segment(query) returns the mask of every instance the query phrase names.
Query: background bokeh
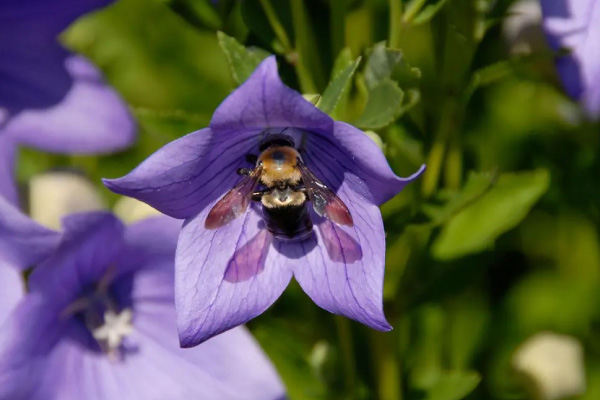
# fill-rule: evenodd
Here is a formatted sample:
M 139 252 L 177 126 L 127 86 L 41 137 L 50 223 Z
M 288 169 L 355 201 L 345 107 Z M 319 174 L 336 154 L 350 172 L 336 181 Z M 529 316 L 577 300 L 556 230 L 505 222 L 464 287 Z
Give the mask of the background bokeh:
M 542 331 L 566 335 L 583 347 L 583 361 L 570 363 L 551 356 L 545 362 L 572 372 L 584 368 L 586 391 L 575 399 L 600 400 L 600 190 L 599 125 L 587 120 L 575 103 L 564 94 L 554 70 L 553 56 L 536 24 L 524 26 L 506 21 L 519 15 L 506 0 L 449 0 L 400 2 L 381 0 L 152 0 L 120 0 L 104 10 L 81 18 L 61 36 L 65 46 L 90 58 L 127 101 L 141 128 L 138 143 L 123 153 L 103 157 L 51 155 L 27 149 L 21 153 L 17 171 L 22 190 L 34 175 L 52 169 L 76 169 L 92 179 L 110 204 L 118 197 L 102 187 L 99 178 L 122 176 L 166 142 L 206 126 L 216 106 L 237 86 L 216 32 L 221 31 L 259 54 L 277 53 L 283 80 L 290 86 L 306 94 L 322 94 L 329 81 L 359 56 L 363 56 L 342 100 L 331 113 L 338 119 L 355 123 L 379 141 L 395 173 L 408 177 L 424 162 L 428 169 L 423 177 L 382 207 L 387 235 L 385 310 L 394 331 L 384 334 L 321 310 L 293 283 L 276 305 L 249 325 L 278 368 L 293 399 L 390 399 L 429 400 L 549 398 L 536 378 L 515 369 L 515 351 L 527 340 Z M 404 53 L 391 76 L 390 92 L 381 97 L 370 88 L 366 72 L 375 44 L 383 41 Z M 399 92 L 401 104 L 389 115 L 380 115 Z

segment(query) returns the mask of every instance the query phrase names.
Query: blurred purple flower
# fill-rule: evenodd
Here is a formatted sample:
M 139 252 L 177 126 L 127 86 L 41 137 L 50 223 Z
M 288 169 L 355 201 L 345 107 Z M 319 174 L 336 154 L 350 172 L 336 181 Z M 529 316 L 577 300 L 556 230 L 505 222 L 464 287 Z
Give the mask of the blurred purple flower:
M 21 274 L 24 269 L 41 261 L 49 256 L 60 240 L 60 234 L 45 228 L 30 219 L 19 211 L 0 195 L 0 326 L 23 295 L 23 280 Z
M 600 0 L 542 0 L 543 24 L 551 46 L 556 50 L 565 49 L 570 52 L 568 55 L 560 56 L 556 63 L 559 74 L 568 95 L 581 102 L 586 111 L 591 117 L 596 118 L 600 116 L 600 57 L 598 57 L 600 50 Z
M 23 283 L 19 271 L 13 268 L 4 261 L 0 260 L 0 285 L 2 294 L 0 296 L 0 327 L 22 296 L 23 294 Z
M 105 153 L 125 148 L 132 143 L 135 137 L 135 125 L 124 103 L 115 91 L 106 86 L 99 71 L 83 57 L 69 53 L 56 40 L 57 35 L 81 15 L 110 3 L 110 0 L 24 0 L 20 1 L 4 1 L 0 3 L 0 93 L 0 193 L 12 202 L 16 202 L 16 192 L 13 179 L 13 165 L 18 145 L 32 146 L 45 151 L 72 153 Z
M 64 233 L 49 255 L 35 267 L 27 282 L 29 290 L 0 328 L 0 400 L 157 399 L 237 399 L 256 400 L 283 399 L 285 395 L 283 387 L 271 364 L 249 334 L 242 327 L 222 335 L 193 350 L 179 349 L 175 326 L 173 263 L 177 233 L 181 223 L 167 217 L 154 217 L 126 227 L 110 213 L 95 212 L 68 216 L 64 220 Z M 1 220 L 0 242 L 13 239 L 14 233 L 21 238 L 39 236 L 38 229 L 22 220 L 23 215 Z M 10 256 L 13 260 L 33 262 L 25 246 L 15 246 Z M 37 255 L 48 252 L 48 243 L 32 241 L 29 246 Z M 0 215 L 13 214 L 17 211 L 4 202 Z M 11 289 L 10 282 L 0 279 L 0 292 Z
M 246 322 L 265 311 L 280 296 L 293 275 L 307 294 L 321 307 L 333 313 L 344 315 L 379 330 L 391 329 L 383 314 L 382 300 L 385 248 L 385 235 L 379 205 L 393 197 L 421 173 L 422 169 L 407 179 L 398 178 L 390 168 L 382 152 L 369 137 L 349 124 L 334 121 L 280 81 L 275 58 L 271 57 L 262 62 L 250 78 L 227 98 L 215 112 L 209 127 L 183 137 L 163 147 L 124 178 L 104 181 L 111 190 L 136 198 L 171 216 L 186 220 L 180 233 L 176 259 L 176 300 L 180 341 L 184 347 L 193 346 L 219 333 Z M 334 191 L 348 207 L 354 220 L 354 227 L 341 227 L 315 215 L 310 204 L 315 233 L 304 241 L 292 242 L 273 239 L 265 229 L 260 208 L 255 204 L 242 216 L 215 230 L 205 230 L 205 220 L 213 205 L 240 180 L 236 168 L 251 166 L 245 158 L 248 153 L 257 154 L 259 144 L 266 135 L 284 130 L 294 136 L 305 165 Z

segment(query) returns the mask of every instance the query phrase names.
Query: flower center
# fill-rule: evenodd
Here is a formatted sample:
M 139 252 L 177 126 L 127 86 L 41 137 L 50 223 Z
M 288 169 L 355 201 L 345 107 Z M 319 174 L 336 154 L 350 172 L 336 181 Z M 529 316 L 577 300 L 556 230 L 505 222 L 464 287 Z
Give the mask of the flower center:
M 129 309 L 124 309 L 119 314 L 111 310 L 105 311 L 104 316 L 104 323 L 92 331 L 93 336 L 101 345 L 103 344 L 107 349 L 109 354 L 115 353 L 120 347 L 124 338 L 133 332 L 132 317 L 132 311 Z
M 84 294 L 73 302 L 63 311 L 62 316 L 67 318 L 72 317 L 82 322 L 90 334 L 95 339 L 101 350 L 111 358 L 115 358 L 120 356 L 125 338 L 135 331 L 132 324 L 133 314 L 131 308 L 121 308 L 110 293 L 107 279 L 103 278 L 99 283 L 94 286 L 89 290 L 84 291 Z

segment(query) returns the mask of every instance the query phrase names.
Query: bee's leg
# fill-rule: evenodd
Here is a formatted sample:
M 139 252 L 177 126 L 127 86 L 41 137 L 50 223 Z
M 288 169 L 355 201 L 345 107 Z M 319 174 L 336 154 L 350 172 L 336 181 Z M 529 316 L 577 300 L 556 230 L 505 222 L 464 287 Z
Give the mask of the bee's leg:
M 256 191 L 252 193 L 252 200 L 255 201 L 261 201 L 263 195 L 269 191 L 267 190 L 263 190 L 261 191 Z
M 240 175 L 249 176 L 253 171 L 253 169 L 249 168 L 238 168 L 236 172 Z
M 258 160 L 258 156 L 253 154 L 246 154 L 246 160 L 247 162 L 252 164 L 256 164 L 257 160 Z

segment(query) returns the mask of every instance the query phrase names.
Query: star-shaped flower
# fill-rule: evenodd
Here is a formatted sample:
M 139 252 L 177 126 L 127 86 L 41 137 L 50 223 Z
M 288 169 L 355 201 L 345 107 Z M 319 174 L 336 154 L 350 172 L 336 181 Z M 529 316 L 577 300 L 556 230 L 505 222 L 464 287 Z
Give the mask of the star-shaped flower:
M 379 330 L 390 330 L 382 309 L 382 293 L 385 251 L 385 235 L 379 205 L 392 198 L 421 173 L 423 168 L 407 179 L 397 177 L 392 171 L 379 147 L 363 132 L 346 123 L 334 121 L 280 81 L 274 56 L 261 63 L 248 80 L 230 95 L 215 111 L 209 127 L 180 138 L 157 151 L 127 176 L 104 182 L 112 191 L 136 198 L 173 217 L 186 220 L 180 234 L 176 262 L 176 299 L 180 339 L 183 346 L 192 346 L 251 319 L 265 311 L 280 296 L 293 275 L 308 295 L 320 306 L 333 313 L 345 315 Z M 276 199 L 298 205 L 297 209 L 266 210 Z M 292 178 L 287 184 L 279 173 L 286 168 Z M 256 162 L 247 155 L 261 156 Z
M 16 272 L 14 266 L 27 265 L 35 267 L 28 279 L 28 293 L 19 295 L 18 302 L 8 317 L 3 316 L 0 305 L 0 360 L 0 400 L 34 400 L 127 399 L 132 400 L 183 399 L 282 400 L 286 393 L 271 364 L 245 329 L 240 328 L 219 336 L 192 350 L 180 350 L 175 327 L 174 288 L 174 254 L 180 222 L 164 216 L 154 217 L 126 226 L 108 212 L 74 214 L 64 218 L 62 233 L 48 231 L 29 220 L 6 201 L 0 201 L 0 291 L 3 302 L 16 280 L 4 280 L 3 262 L 12 266 L 8 271 Z

